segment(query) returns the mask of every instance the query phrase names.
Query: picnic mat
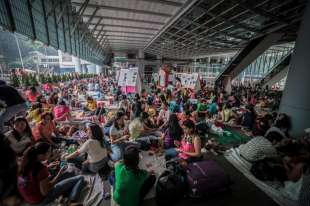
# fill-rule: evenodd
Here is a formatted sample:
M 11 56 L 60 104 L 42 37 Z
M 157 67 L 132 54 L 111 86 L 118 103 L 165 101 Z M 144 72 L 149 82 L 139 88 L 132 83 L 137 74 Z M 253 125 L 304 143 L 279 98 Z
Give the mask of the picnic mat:
M 217 139 L 217 140 L 220 144 L 227 145 L 237 145 L 245 143 L 250 140 L 250 137 L 247 136 L 242 134 L 238 131 L 234 130 L 236 129 L 229 128 L 225 127 L 227 128 L 224 128 L 224 132 L 223 135 L 212 134 L 211 136 Z
M 87 182 L 87 184 L 81 191 L 77 201 L 83 203 L 84 206 L 106 206 L 108 205 L 107 201 L 103 199 L 104 193 L 104 183 L 101 179 L 98 174 L 96 175 L 83 175 L 84 177 L 85 182 Z M 59 203 L 56 201 L 52 202 L 46 206 L 59 206 Z M 34 206 L 29 204 L 25 203 L 21 205 L 24 206 Z

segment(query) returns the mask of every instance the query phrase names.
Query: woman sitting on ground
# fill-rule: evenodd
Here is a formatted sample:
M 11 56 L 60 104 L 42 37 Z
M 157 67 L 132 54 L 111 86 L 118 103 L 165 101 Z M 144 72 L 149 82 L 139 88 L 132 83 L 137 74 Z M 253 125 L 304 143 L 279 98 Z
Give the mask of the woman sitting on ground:
M 110 129 L 109 135 L 110 139 L 112 154 L 110 154 L 110 159 L 111 157 L 112 161 L 117 161 L 121 159 L 122 157 L 123 143 L 129 139 L 128 127 L 126 126 L 125 121 L 125 115 L 123 112 L 119 111 L 116 115 L 114 122 Z
M 168 122 L 168 127 L 162 135 L 161 138 L 162 142 L 163 140 L 163 145 L 164 149 L 168 149 L 174 147 L 174 141 L 176 140 L 180 141 L 182 137 L 183 133 L 183 130 L 179 124 L 178 120 L 177 115 L 173 113 L 173 114 L 170 115 Z
M 5 134 L 5 141 L 7 142 L 17 155 L 22 155 L 23 153 L 27 148 L 27 147 L 31 145 L 33 140 L 32 139 L 32 132 L 26 119 L 22 117 L 18 117 L 14 119 L 13 124 L 13 129 Z
M 156 176 L 144 170 L 139 169 L 139 152 L 137 148 L 133 147 L 128 147 L 124 152 L 123 161 L 115 165 L 115 176 L 114 193 L 113 197 L 116 203 L 121 206 L 137 206 L 142 204 L 144 198 L 153 186 L 156 180 Z
M 186 120 L 183 124 L 183 128 L 184 134 L 182 139 L 181 142 L 175 141 L 175 146 L 178 148 L 172 148 L 165 151 L 166 153 L 166 158 L 167 160 L 178 156 L 180 159 L 185 160 L 189 162 L 197 161 L 201 159 L 201 142 L 200 138 L 196 133 L 195 126 L 194 122 L 190 120 Z
M 48 110 L 52 109 L 51 108 L 51 105 L 48 104 L 44 96 L 42 95 L 38 95 L 36 99 L 38 99 L 35 101 L 41 104 L 43 109 Z
M 48 100 L 48 104 L 52 105 L 56 105 L 58 102 L 59 96 L 58 98 L 58 93 L 52 93 L 49 98 Z
M 164 103 L 162 103 L 161 109 L 157 118 L 156 123 L 158 126 L 165 127 L 167 126 L 169 120 L 170 112 L 168 108 L 168 104 Z
M 97 104 L 95 100 L 91 97 L 87 97 L 87 103 L 85 109 L 87 111 L 95 112 L 97 108 Z
M 224 108 L 223 109 L 220 114 L 220 116 L 218 120 L 219 122 L 228 123 L 234 119 L 235 117 L 235 115 L 231 108 L 231 105 L 229 104 L 225 104 Z
M 60 196 L 64 194 L 69 194 L 70 205 L 76 201 L 84 184 L 84 178 L 81 176 L 77 176 L 69 178 L 59 181 L 61 176 L 65 170 L 65 167 L 62 167 L 54 178 L 50 179 L 50 175 L 48 169 L 42 162 L 43 162 L 49 159 L 51 152 L 51 147 L 48 143 L 40 142 L 26 150 L 21 164 L 18 179 L 18 189 L 20 194 L 27 203 L 32 204 L 46 205 L 56 200 Z
M 53 112 L 55 119 L 55 121 L 62 121 L 69 120 L 71 116 L 70 113 L 70 109 L 66 104 L 64 100 L 60 100 L 58 103 L 58 105 L 53 108 Z
M 28 101 L 32 103 L 36 102 L 38 96 L 40 96 L 40 94 L 33 85 L 29 90 L 26 91 L 26 97 Z
M 85 160 L 82 164 L 82 171 L 90 173 L 96 173 L 103 168 L 107 167 L 108 158 L 107 157 L 107 150 L 104 144 L 103 135 L 102 129 L 97 125 L 92 123 L 88 126 L 88 130 L 87 128 L 89 138 L 78 150 L 71 154 L 65 157 L 65 160 L 73 160 L 75 163 L 74 159 L 81 155 L 82 154 L 87 154 L 87 160 Z
M 32 130 L 34 139 L 36 141 L 43 140 L 47 141 L 51 144 L 54 144 L 54 137 L 55 137 L 54 135 L 58 136 L 58 134 L 59 134 L 54 122 L 53 121 L 54 117 L 53 117 L 52 113 L 48 112 L 44 112 L 41 116 L 41 122 L 37 124 L 36 125 Z
M 41 115 L 44 111 L 43 107 L 42 109 L 42 104 L 40 103 L 34 103 L 31 107 L 30 111 L 28 113 L 26 118 L 30 123 L 33 122 L 35 124 L 39 123 L 41 120 Z

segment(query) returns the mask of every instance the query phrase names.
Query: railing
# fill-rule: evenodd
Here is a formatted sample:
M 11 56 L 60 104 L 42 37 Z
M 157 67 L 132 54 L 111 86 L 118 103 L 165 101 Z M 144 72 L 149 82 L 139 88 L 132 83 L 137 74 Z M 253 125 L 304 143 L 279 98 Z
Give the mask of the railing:
M 285 43 L 287 44 L 276 45 L 271 47 L 262 54 L 253 62 L 239 75 L 234 79 L 234 81 L 238 81 L 245 82 L 243 81 L 250 82 L 250 83 L 259 81 L 272 71 L 274 67 L 290 54 L 292 53 L 294 49 L 295 43 Z

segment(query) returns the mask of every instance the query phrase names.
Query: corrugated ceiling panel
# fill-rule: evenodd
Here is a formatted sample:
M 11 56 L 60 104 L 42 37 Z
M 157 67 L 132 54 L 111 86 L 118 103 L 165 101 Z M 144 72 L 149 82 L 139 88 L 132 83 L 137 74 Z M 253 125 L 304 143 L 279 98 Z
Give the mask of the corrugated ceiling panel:
M 45 21 L 44 17 L 42 1 L 41 0 L 37 0 L 32 3 L 32 11 L 35 28 L 36 38 L 46 44 L 48 44 L 48 36 L 45 26 Z
M 4 1 L 0 1 L 0 25 L 1 25 L 7 28 L 11 28 L 10 22 L 8 16 L 8 12 L 6 7 Z
M 68 53 L 72 53 L 71 41 L 70 37 L 70 33 L 71 31 L 70 27 L 72 27 L 72 24 L 68 21 L 70 21 L 70 18 L 67 16 L 69 15 L 64 15 L 63 19 L 64 23 L 65 34 L 66 50 Z M 67 14 L 67 12 L 65 13 Z
M 58 35 L 59 45 L 59 49 L 65 52 L 66 50 L 65 43 L 64 39 L 65 40 L 64 32 L 63 23 L 63 19 L 62 17 L 59 21 L 57 29 Z M 57 14 L 60 14 L 61 13 L 61 9 L 58 7 L 55 9 Z M 58 22 L 58 15 L 56 19 L 57 19 Z
M 16 31 L 23 34 L 32 39 L 34 38 L 34 35 L 32 29 L 30 16 L 28 11 L 27 0 L 11 0 L 11 2 L 12 12 L 15 19 L 16 29 Z
M 48 18 L 47 20 L 48 24 L 48 28 L 50 41 L 50 45 L 58 49 L 58 46 L 57 33 L 55 19 L 54 11 Z M 44 1 L 45 7 L 46 7 L 46 11 L 47 13 L 52 6 L 52 5 L 51 1 Z

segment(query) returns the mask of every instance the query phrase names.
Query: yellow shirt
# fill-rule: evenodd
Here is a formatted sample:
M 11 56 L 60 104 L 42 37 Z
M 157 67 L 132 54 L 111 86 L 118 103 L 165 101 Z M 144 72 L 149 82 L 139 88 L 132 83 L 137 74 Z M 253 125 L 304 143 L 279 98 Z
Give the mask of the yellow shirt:
M 97 104 L 95 100 L 91 101 L 88 101 L 86 106 L 87 106 L 88 109 L 92 111 L 95 111 L 97 107 Z
M 39 107 L 38 109 L 33 110 L 28 113 L 27 118 L 28 119 L 32 121 L 37 124 L 38 123 L 41 121 L 41 115 Z

